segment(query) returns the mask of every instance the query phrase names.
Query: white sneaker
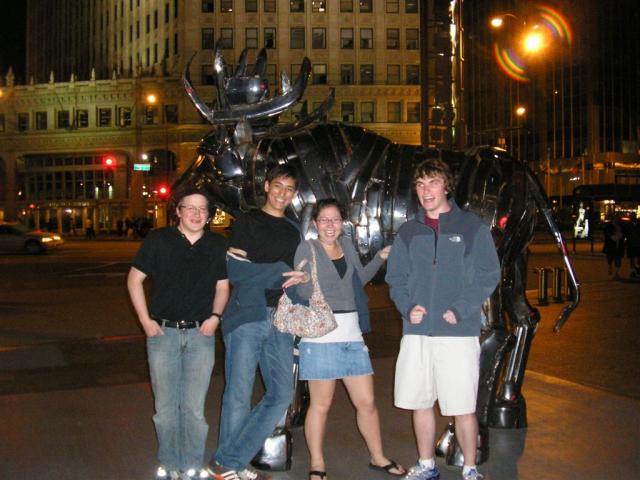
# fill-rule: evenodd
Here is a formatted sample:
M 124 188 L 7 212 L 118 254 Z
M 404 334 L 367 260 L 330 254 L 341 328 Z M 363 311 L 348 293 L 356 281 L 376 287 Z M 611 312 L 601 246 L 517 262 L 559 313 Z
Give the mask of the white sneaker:
M 156 472 L 155 480 L 180 480 L 180 474 L 176 471 L 169 471 L 164 468 L 165 467 L 159 466 Z
M 187 470 L 182 477 L 183 480 L 194 480 L 209 479 L 210 477 L 208 473 L 205 469 L 192 469 Z
M 272 478 L 265 474 L 260 473 L 248 467 L 243 470 L 238 472 L 238 475 L 241 480 L 269 480 Z
M 476 468 L 471 468 L 465 475 L 463 472 L 462 476 L 463 480 L 483 480 L 484 476 L 478 472 Z

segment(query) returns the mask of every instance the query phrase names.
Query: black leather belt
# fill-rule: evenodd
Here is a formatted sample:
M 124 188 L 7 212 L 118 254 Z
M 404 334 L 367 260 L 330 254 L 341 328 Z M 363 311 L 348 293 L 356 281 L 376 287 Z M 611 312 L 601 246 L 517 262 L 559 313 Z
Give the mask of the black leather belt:
M 156 322 L 160 324 L 160 326 L 164 327 L 180 329 L 190 329 L 194 328 L 199 327 L 200 322 L 180 320 L 181 321 L 173 321 L 162 319 L 156 319 Z

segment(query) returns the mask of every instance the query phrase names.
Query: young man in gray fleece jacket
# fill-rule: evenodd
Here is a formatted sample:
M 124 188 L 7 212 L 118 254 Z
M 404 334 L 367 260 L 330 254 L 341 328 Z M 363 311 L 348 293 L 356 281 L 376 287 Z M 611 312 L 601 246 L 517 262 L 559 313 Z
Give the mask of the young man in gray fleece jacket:
M 479 371 L 479 338 L 483 303 L 495 289 L 500 275 L 500 267 L 490 230 L 476 214 L 460 210 L 453 200 L 448 198 L 453 186 L 452 174 L 448 166 L 439 159 L 429 159 L 417 166 L 413 180 L 421 207 L 415 218 L 402 226 L 395 239 L 388 261 L 386 280 L 390 288 L 390 295 L 403 318 L 403 334 L 396 369 L 394 400 L 397 407 L 413 410 L 413 422 L 419 456 L 418 462 L 404 478 L 414 480 L 438 480 L 439 471 L 434 459 L 435 427 L 434 403 L 437 399 L 442 414 L 455 417 L 457 438 L 464 454 L 463 480 L 483 479 L 475 467 L 478 429 L 475 413 Z

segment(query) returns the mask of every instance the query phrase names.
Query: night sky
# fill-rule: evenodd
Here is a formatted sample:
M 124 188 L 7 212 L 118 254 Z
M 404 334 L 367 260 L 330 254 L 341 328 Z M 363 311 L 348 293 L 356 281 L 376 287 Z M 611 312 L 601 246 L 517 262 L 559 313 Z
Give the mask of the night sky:
M 2 0 L 2 13 L 0 16 L 0 74 L 3 78 L 0 80 L 0 84 L 4 84 L 4 78 L 9 67 L 12 66 L 17 79 L 20 83 L 24 83 L 25 59 L 25 28 L 26 16 L 25 14 L 27 1 L 23 0 Z

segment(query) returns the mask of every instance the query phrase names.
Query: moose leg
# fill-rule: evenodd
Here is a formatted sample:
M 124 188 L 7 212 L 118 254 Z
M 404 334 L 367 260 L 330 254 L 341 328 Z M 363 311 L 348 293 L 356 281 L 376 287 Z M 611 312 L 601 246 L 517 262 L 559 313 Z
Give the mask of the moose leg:
M 530 348 L 540 318 L 538 310 L 531 306 L 526 297 L 526 253 L 521 253 L 514 263 L 512 288 L 505 292 L 504 305 L 508 314 L 515 340 L 515 344 L 508 354 L 505 367 L 501 372 L 499 380 L 499 386 L 495 400 L 488 413 L 488 426 L 498 428 L 523 428 L 527 427 L 526 403 L 521 391 Z

